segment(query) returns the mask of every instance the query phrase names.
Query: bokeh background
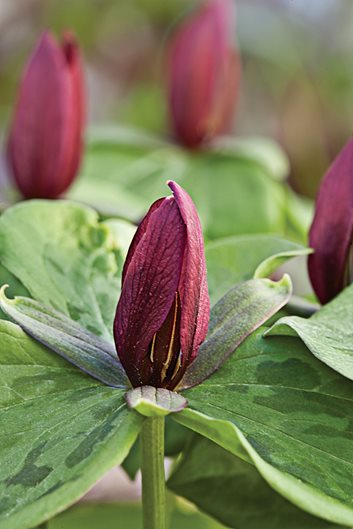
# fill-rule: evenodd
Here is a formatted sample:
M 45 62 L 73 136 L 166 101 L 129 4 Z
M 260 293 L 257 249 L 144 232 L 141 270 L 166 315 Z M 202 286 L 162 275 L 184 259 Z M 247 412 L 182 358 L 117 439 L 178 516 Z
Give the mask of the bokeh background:
M 243 72 L 239 105 L 234 120 L 234 133 L 239 136 L 269 136 L 279 141 L 287 152 L 291 163 L 290 181 L 294 189 L 304 195 L 314 197 L 321 177 L 329 163 L 352 132 L 353 112 L 353 2 L 348 0 L 237 0 L 237 24 L 236 37 L 242 56 Z M 89 123 L 114 122 L 127 124 L 158 133 L 169 133 L 165 101 L 164 78 L 165 55 L 168 38 L 175 25 L 199 2 L 192 0 L 0 0 L 0 115 L 2 132 L 6 130 L 22 68 L 29 53 L 43 28 L 50 28 L 57 32 L 70 28 L 76 33 L 84 51 L 89 95 Z
M 239 102 L 233 125 L 233 133 L 239 137 L 269 136 L 282 146 L 290 160 L 289 182 L 295 191 L 310 198 L 315 196 L 320 180 L 328 165 L 352 133 L 353 111 L 353 0 L 237 0 L 236 38 L 242 59 L 242 76 Z M 157 134 L 168 135 L 170 130 L 166 108 L 165 63 L 168 39 L 176 25 L 198 4 L 198 0 L 0 0 L 0 137 L 5 137 L 23 67 L 41 32 L 47 27 L 58 33 L 70 29 L 76 34 L 84 52 L 88 95 L 88 124 L 114 123 L 136 127 Z M 130 484 L 122 470 L 115 469 L 89 493 L 88 499 L 98 501 L 120 499 L 124 501 L 138 498 L 139 483 Z M 304 259 L 300 268 L 296 262 L 291 269 L 297 292 L 306 292 L 310 288 L 307 280 L 303 279 L 305 267 Z M 53 521 L 53 529 L 59 528 L 60 521 Z M 75 517 L 72 527 L 79 525 Z M 93 516 L 89 509 L 85 516 Z

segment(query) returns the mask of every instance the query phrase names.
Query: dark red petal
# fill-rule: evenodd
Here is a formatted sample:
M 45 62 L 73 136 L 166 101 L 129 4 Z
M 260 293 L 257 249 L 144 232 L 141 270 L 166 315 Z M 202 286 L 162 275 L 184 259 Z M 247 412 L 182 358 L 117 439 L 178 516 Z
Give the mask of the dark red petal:
M 54 198 L 64 191 L 68 184 L 68 169 L 70 165 L 74 165 L 72 151 L 72 130 L 76 130 L 75 115 L 74 93 L 71 72 L 67 65 L 67 60 L 60 47 L 49 33 L 45 33 L 41 38 L 25 70 L 21 85 L 8 143 L 8 155 L 13 175 L 20 190 L 26 198 Z
M 148 370 L 146 374 L 146 363 L 150 362 L 149 357 L 149 347 L 155 333 L 160 329 L 170 310 L 178 289 L 186 241 L 186 231 L 184 223 L 174 198 L 170 197 L 165 199 L 149 213 L 147 229 L 141 228 L 138 240 L 133 243 L 134 247 L 125 274 L 121 296 L 117 308 L 114 326 L 114 336 L 118 354 L 132 384 L 136 386 L 148 383 Z
M 132 258 L 137 247 L 140 241 L 144 235 L 148 227 L 148 224 L 152 213 L 164 202 L 165 198 L 161 198 L 154 202 L 145 216 L 140 223 L 136 231 L 129 248 L 125 261 L 122 273 L 122 285 L 123 283 Z
M 174 128 L 179 141 L 190 147 L 195 147 L 215 131 L 223 128 L 224 124 L 220 122 L 226 115 L 222 111 L 224 104 L 221 98 L 226 97 L 228 110 L 232 112 L 229 103 L 229 92 L 225 93 L 226 88 L 225 79 L 231 80 L 228 73 L 229 65 L 229 57 L 232 53 L 231 48 L 231 34 L 232 4 L 231 0 L 210 0 L 192 19 L 185 23 L 175 35 L 170 49 L 169 66 L 169 88 L 170 110 Z M 225 119 L 229 122 L 229 114 Z
M 325 176 L 321 185 L 317 199 L 314 219 L 309 233 L 309 244 L 316 251 L 309 258 L 309 274 L 315 292 L 322 303 L 326 303 L 338 294 L 345 286 L 345 270 L 350 246 L 352 242 L 353 224 L 353 139 L 350 139 L 331 166 Z
M 168 184 L 173 193 L 183 219 L 185 223 L 187 236 L 183 267 L 180 279 L 179 291 L 181 303 L 181 322 L 180 326 L 182 361 L 183 366 L 187 365 L 196 357 L 199 347 L 206 337 L 209 322 L 210 306 L 206 273 L 206 268 L 202 230 L 199 218 L 195 207 L 189 195 L 179 185 L 174 182 L 169 182 Z
M 67 189 L 75 177 L 78 171 L 81 159 L 83 147 L 83 132 L 85 120 L 86 104 L 83 70 L 79 47 L 74 36 L 70 33 L 65 33 L 62 40 L 62 50 L 70 78 L 71 86 L 71 98 L 68 98 L 67 105 L 72 107 L 68 109 L 68 121 L 66 125 L 66 132 L 65 136 L 66 142 L 66 167 L 63 173 L 61 181 L 61 186 L 63 190 Z

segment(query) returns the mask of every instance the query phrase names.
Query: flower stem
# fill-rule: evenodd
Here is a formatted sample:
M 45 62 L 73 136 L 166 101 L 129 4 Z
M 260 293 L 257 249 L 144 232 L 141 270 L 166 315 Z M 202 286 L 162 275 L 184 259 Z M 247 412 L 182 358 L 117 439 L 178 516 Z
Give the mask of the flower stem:
M 142 491 L 143 513 L 143 529 L 166 529 L 166 501 L 165 484 L 164 461 L 164 417 L 151 417 L 144 420 L 140 437 L 141 441 L 142 459 L 141 469 L 142 473 Z

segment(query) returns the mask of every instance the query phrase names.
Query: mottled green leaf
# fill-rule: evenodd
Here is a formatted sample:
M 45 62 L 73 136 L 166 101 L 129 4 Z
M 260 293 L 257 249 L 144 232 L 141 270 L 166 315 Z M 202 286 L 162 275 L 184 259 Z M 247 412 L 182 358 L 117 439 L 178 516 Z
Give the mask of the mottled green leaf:
M 256 329 L 262 325 L 286 304 L 290 298 L 292 287 L 289 276 L 285 275 L 280 281 L 274 282 L 268 279 L 255 279 L 239 284 L 229 291 L 212 309 L 207 338 L 200 348 L 196 358 L 187 370 L 182 382 L 182 387 L 190 387 L 199 384 L 217 370 L 242 342 Z
M 0 218 L 0 263 L 17 278 L 33 298 L 64 313 L 93 333 L 112 341 L 112 323 L 116 306 L 120 291 L 120 275 L 124 256 L 120 249 L 116 236 L 117 230 L 112 229 L 112 221 L 107 223 L 99 223 L 97 214 L 89 208 L 65 201 L 27 201 L 7 210 Z
M 337 529 L 342 526 L 335 525 L 308 514 L 296 507 L 274 491 L 263 479 L 254 466 L 242 460 L 203 437 L 197 437 L 190 443 L 179 464 L 168 481 L 168 487 L 174 492 L 194 503 L 205 512 L 211 515 L 228 526 L 235 529 L 300 529 Z
M 175 392 L 166 389 L 149 386 L 142 386 L 129 390 L 126 395 L 126 400 L 128 404 L 129 408 L 133 409 L 142 415 L 148 417 L 155 417 L 164 416 L 181 411 L 183 409 L 187 406 L 187 400 L 181 395 Z
M 128 410 L 125 402 L 123 390 L 112 388 L 101 384 L 30 338 L 17 325 L 0 320 L 0 421 L 1 425 L 0 440 L 0 529 L 28 529 L 51 517 L 77 500 L 108 470 L 123 460 L 137 437 L 141 421 L 139 415 Z
M 266 334 L 267 336 L 278 335 L 299 336 L 314 355 L 326 364 L 353 381 L 353 285 L 344 290 L 341 294 L 314 314 L 308 319 L 295 316 L 281 318 Z
M 12 300 L 8 299 L 5 294 L 6 285 L 0 289 L 0 306 L 3 311 L 28 334 L 38 341 L 66 359 L 85 372 L 104 383 L 113 387 L 128 388 L 129 384 L 126 374 L 118 358 L 114 345 L 88 331 L 62 313 L 29 298 L 21 297 L 16 297 Z
M 233 285 L 253 277 L 267 277 L 287 260 L 300 255 L 305 255 L 311 251 L 300 245 L 273 235 L 260 234 L 262 235 L 247 235 L 224 238 L 206 244 L 206 256 L 210 297 L 213 303 L 220 299 Z
M 260 329 L 251 335 L 216 373 L 202 384 L 182 393 L 189 401 L 188 408 L 174 415 L 173 419 L 207 437 L 243 460 L 253 463 L 264 478 L 277 492 L 307 512 L 333 522 L 350 526 L 353 520 L 353 483 L 351 478 L 353 471 L 353 385 L 345 378 L 316 359 L 298 338 L 284 337 L 269 340 L 262 337 L 264 329 Z

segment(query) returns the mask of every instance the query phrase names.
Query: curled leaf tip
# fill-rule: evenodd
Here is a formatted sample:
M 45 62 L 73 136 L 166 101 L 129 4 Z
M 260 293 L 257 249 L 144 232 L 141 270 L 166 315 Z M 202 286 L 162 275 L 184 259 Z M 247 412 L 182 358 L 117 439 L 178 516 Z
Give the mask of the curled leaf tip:
M 6 301 L 10 302 L 13 300 L 9 300 L 6 295 L 6 291 L 9 287 L 9 285 L 7 284 L 5 284 L 1 286 L 0 291 L 0 302 L 4 300 L 8 300 Z

